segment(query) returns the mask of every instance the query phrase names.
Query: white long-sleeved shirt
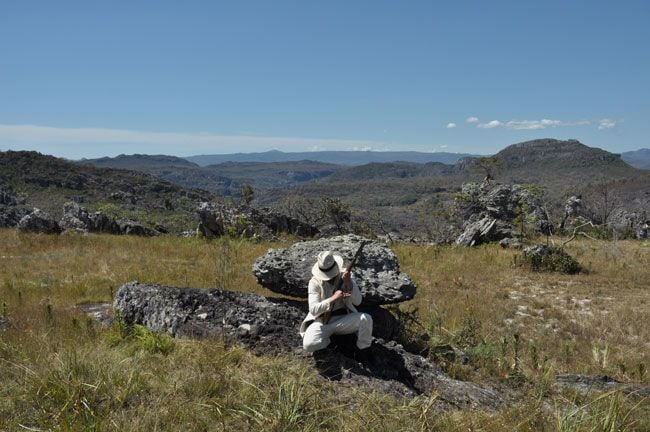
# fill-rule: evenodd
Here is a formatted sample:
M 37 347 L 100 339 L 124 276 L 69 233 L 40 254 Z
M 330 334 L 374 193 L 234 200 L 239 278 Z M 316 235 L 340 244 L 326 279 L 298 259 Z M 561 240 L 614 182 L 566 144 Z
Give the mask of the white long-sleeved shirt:
M 309 322 L 316 320 L 320 321 L 326 312 L 332 312 L 339 309 L 346 308 L 352 312 L 356 312 L 356 308 L 362 301 L 362 296 L 359 288 L 353 278 L 351 296 L 343 299 L 339 299 L 333 302 L 329 299 L 335 292 L 335 283 L 320 280 L 316 278 L 312 278 L 309 283 L 308 288 L 308 300 L 309 312 L 303 321 L 300 331 L 303 335 Z

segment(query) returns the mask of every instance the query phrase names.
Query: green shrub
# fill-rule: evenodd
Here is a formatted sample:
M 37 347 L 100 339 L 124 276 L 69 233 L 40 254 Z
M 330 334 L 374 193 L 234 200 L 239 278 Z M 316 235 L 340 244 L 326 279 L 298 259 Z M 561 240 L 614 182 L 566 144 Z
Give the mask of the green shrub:
M 523 253 L 523 262 L 530 266 L 533 271 L 541 271 L 560 272 L 568 274 L 572 274 L 579 273 L 582 269 L 580 263 L 564 251 L 561 247 L 542 245 L 535 245 L 525 249 Z

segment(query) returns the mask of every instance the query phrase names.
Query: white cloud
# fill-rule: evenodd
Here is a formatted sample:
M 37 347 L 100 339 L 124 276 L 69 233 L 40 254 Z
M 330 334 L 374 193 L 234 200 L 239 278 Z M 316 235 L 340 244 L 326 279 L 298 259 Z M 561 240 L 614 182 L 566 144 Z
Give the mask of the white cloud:
M 135 153 L 185 155 L 265 151 L 272 149 L 287 151 L 324 150 L 348 150 L 352 148 L 368 148 L 379 149 L 388 147 L 386 143 L 367 140 L 358 140 L 291 137 L 277 137 L 242 135 L 218 135 L 203 133 L 152 132 L 101 128 L 65 128 L 30 125 L 0 125 L 0 150 L 34 150 L 44 153 L 74 159 L 83 157 L 90 158 L 104 156 L 114 156 L 121 153 L 130 154 Z
M 477 117 L 471 116 L 466 119 L 466 123 L 472 124 L 474 123 L 478 123 L 479 121 L 479 119 Z
M 452 129 L 457 127 L 457 124 L 452 122 L 451 122 L 447 124 L 446 128 L 448 129 Z
M 616 127 L 618 123 L 616 120 L 608 119 L 607 118 L 599 120 L 598 130 L 602 130 L 609 129 Z
M 444 149 L 448 148 L 448 145 L 440 145 L 439 147 L 442 149 Z
M 505 122 L 501 122 L 497 120 L 490 121 L 490 122 L 476 125 L 478 128 L 489 129 L 501 127 L 511 130 L 541 130 L 549 128 L 586 126 L 592 124 L 592 122 L 588 120 L 581 120 L 573 122 L 569 122 L 551 119 L 543 119 L 539 120 L 512 120 Z M 603 121 L 613 122 L 611 120 L 603 119 L 598 129 L 612 127 L 610 123 L 603 123 Z
M 505 125 L 506 128 L 516 130 L 537 130 L 560 126 L 563 124 L 560 120 L 555 120 L 543 119 L 541 120 L 526 120 L 520 121 L 514 120 L 508 121 Z
M 477 126 L 478 128 L 487 129 L 497 128 L 498 127 L 503 126 L 503 123 L 497 120 L 493 120 L 487 123 L 479 124 Z

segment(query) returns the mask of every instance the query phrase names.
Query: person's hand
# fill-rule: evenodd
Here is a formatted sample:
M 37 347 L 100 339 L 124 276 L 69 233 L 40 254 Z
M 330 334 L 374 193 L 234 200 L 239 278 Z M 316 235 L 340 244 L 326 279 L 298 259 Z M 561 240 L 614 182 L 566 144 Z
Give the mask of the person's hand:
M 351 272 L 350 272 L 346 270 L 342 274 L 342 279 L 348 293 L 352 290 Z
M 332 302 L 333 302 L 339 299 L 344 298 L 350 297 L 351 294 L 343 291 L 342 290 L 338 290 L 330 297 L 331 301 Z

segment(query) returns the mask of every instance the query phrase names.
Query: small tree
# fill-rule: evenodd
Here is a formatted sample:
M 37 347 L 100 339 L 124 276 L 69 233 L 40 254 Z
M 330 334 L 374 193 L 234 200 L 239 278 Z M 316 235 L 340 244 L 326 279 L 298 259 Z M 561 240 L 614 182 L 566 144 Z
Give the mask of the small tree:
M 252 186 L 250 184 L 246 183 L 242 183 L 240 186 L 240 191 L 242 199 L 242 200 L 246 205 L 250 205 L 252 201 L 254 198 L 254 190 Z
M 339 232 L 340 233 L 344 233 L 345 224 L 350 222 L 352 213 L 350 207 L 337 198 L 325 197 L 321 199 L 321 205 L 324 213 L 330 222 L 334 224 Z
M 485 174 L 484 180 L 489 183 L 490 180 L 494 179 L 494 174 L 501 166 L 501 160 L 495 157 L 479 157 L 476 166 L 481 172 Z

